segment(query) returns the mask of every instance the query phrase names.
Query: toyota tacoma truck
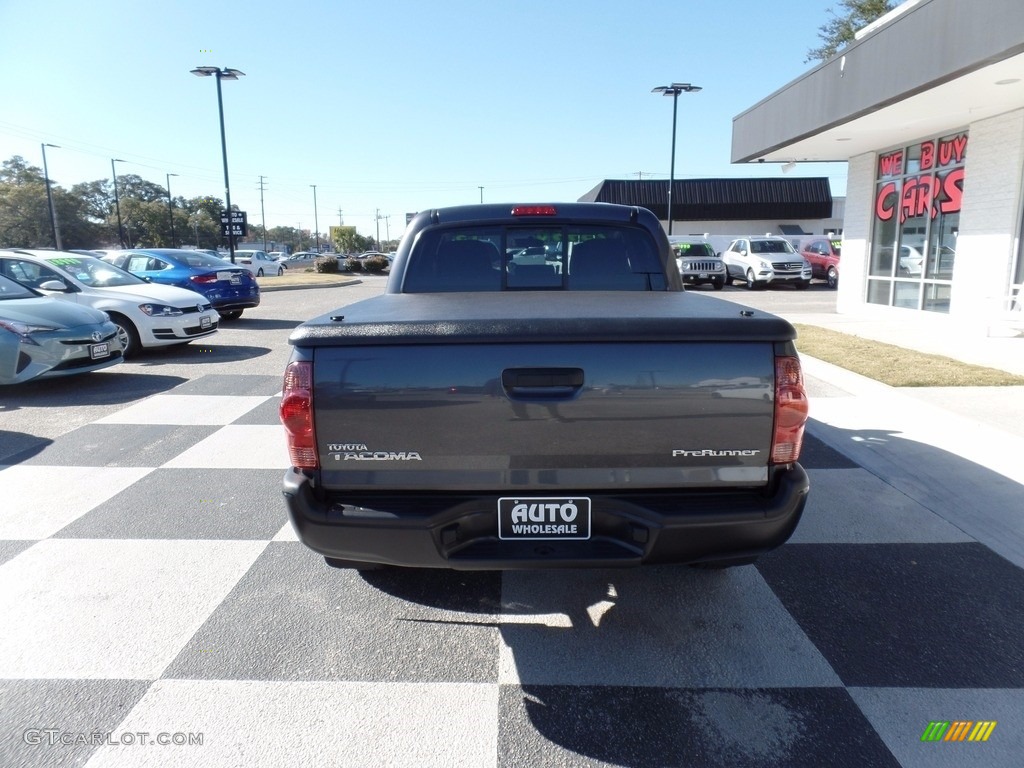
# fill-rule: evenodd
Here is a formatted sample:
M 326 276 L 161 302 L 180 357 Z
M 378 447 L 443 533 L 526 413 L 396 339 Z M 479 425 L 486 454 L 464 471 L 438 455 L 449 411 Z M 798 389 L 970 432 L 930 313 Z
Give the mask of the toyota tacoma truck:
M 293 331 L 280 408 L 291 460 L 282 491 L 298 538 L 333 566 L 363 569 L 385 565 L 480 570 L 599 567 L 675 563 L 721 567 L 749 563 L 791 537 L 808 495 L 808 477 L 798 461 L 808 408 L 793 326 L 776 316 L 684 289 L 669 242 L 654 214 L 643 208 L 595 203 L 543 205 L 476 205 L 419 212 L 407 227 L 383 293 L 310 320 Z

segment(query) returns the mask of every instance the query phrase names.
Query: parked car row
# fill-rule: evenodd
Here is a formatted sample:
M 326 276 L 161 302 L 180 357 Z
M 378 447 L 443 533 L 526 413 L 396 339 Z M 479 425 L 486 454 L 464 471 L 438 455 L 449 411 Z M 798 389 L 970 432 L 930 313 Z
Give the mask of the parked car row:
M 223 319 L 235 319 L 241 316 L 245 309 L 258 306 L 260 302 L 260 292 L 255 276 L 248 265 L 233 264 L 199 251 L 172 249 L 135 249 L 137 250 L 113 251 L 102 257 L 105 261 L 150 282 L 190 289 L 205 296 Z
M 158 257 L 140 251 L 126 254 L 127 259 L 139 259 L 135 266 L 156 267 L 144 278 L 96 256 L 78 252 L 26 249 L 0 249 L 0 384 L 20 383 L 35 378 L 98 370 L 144 349 L 182 344 L 217 333 L 221 317 L 208 294 L 229 300 L 224 316 L 241 315 L 240 301 L 255 307 L 259 302 L 258 286 L 248 273 L 207 255 L 186 251 L 194 257 L 220 262 L 184 277 L 166 252 Z M 233 290 L 248 292 L 244 299 L 230 296 Z M 161 264 L 149 261 L 157 257 Z

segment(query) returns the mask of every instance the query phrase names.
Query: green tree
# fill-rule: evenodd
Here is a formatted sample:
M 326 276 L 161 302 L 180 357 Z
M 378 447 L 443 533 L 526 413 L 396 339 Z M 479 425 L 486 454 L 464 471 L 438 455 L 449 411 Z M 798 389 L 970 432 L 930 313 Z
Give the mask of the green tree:
M 824 61 L 835 55 L 838 50 L 854 40 L 854 36 L 857 31 L 889 12 L 895 5 L 889 0 L 838 0 L 839 11 L 829 7 L 826 12 L 832 16 L 828 22 L 820 26 L 818 34 L 823 43 L 820 47 L 809 50 L 805 62 Z
M 29 165 L 21 156 L 14 156 L 0 166 L 0 245 L 11 247 L 52 247 L 53 241 L 44 176 L 40 168 Z

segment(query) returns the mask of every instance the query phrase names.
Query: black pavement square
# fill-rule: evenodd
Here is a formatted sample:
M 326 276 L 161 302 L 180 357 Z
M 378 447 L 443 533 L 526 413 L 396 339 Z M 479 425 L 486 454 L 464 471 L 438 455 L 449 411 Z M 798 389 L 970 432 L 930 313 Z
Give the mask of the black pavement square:
M 256 540 L 273 538 L 289 520 L 281 491 L 282 469 L 172 469 L 155 470 L 59 531 L 54 538 L 133 539 L 213 539 Z
M 883 768 L 899 765 L 845 690 L 838 688 L 726 689 L 679 689 L 634 687 L 502 686 L 499 698 L 498 764 L 510 766 L 588 766 L 605 765 L 660 768 L 667 766 L 742 768 L 823 768 Z
M 859 465 L 841 453 L 809 433 L 805 433 L 800 456 L 800 464 L 806 469 L 850 469 L 859 467 Z
M 272 542 L 163 674 L 167 678 L 204 679 L 399 682 L 497 682 L 498 642 L 497 612 L 500 598 L 500 574 L 402 569 L 366 573 L 328 568 L 321 558 L 297 542 Z
M 28 540 L 0 540 L 0 565 L 16 556 L 33 545 L 36 541 Z
M 280 392 L 283 384 L 283 369 L 281 376 L 247 374 L 209 374 L 181 385 L 165 393 L 172 395 L 233 396 L 269 396 Z
M 278 397 L 273 397 L 232 422 L 233 425 L 267 425 L 280 426 L 281 424 L 279 413 L 281 399 Z
M 113 731 L 149 688 L 149 681 L 129 680 L 0 680 L 0 765 L 37 767 L 83 765 L 99 747 L 93 740 Z
M 756 568 L 848 687 L 1024 688 L 1024 572 L 979 543 L 955 544 L 788 545 L 759 559 Z
M 16 456 L 11 461 L 29 465 L 119 467 L 159 467 L 217 431 L 219 426 L 192 426 L 149 424 L 89 424 L 59 437 L 42 450 L 34 451 L 22 460 Z

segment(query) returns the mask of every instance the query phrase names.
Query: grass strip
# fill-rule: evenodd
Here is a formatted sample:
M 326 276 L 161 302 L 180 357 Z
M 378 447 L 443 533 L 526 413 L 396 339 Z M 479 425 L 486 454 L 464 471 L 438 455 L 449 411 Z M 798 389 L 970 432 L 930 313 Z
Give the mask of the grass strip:
M 966 363 L 943 356 L 930 354 L 810 325 L 795 324 L 798 334 L 796 345 L 799 352 L 895 387 L 1024 386 L 1024 377 L 999 370 Z

